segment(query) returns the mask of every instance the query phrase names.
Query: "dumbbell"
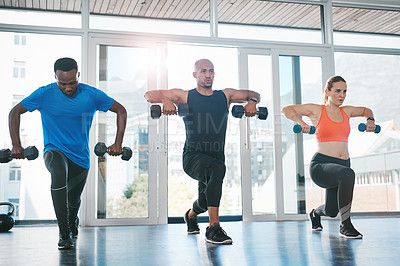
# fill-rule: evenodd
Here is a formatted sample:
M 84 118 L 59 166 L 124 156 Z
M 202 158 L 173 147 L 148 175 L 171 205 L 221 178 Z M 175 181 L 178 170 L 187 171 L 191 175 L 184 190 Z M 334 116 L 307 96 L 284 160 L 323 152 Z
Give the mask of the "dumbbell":
M 154 119 L 156 119 L 160 118 L 162 113 L 161 106 L 159 105 L 152 105 L 150 108 L 151 117 Z M 188 115 L 189 113 L 189 107 L 187 103 L 181 103 L 178 105 L 178 109 L 177 112 L 179 116 L 183 117 Z
M 297 124 L 293 126 L 293 132 L 296 133 L 300 133 L 302 131 L 302 127 L 298 124 Z M 307 134 L 314 134 L 316 130 L 314 126 L 311 126 L 310 128 L 310 132 Z
M 245 106 L 239 105 L 234 105 L 232 109 L 232 115 L 237 118 L 242 118 L 245 112 L 244 107 Z M 267 107 L 259 107 L 256 114 L 257 114 L 259 120 L 266 120 L 268 116 L 268 111 Z
M 38 150 L 35 146 L 30 146 L 24 149 L 24 156 L 29 160 L 33 160 L 37 158 L 39 153 Z M 0 150 L 0 163 L 6 163 L 10 162 L 13 158 L 12 156 L 11 158 L 11 153 L 10 149 L 4 149 Z
M 361 133 L 362 132 L 366 131 L 366 125 L 365 123 L 361 123 L 358 125 L 358 129 Z M 381 127 L 378 125 L 376 125 L 376 129 L 375 127 L 374 133 L 379 133 L 381 131 Z
M 6 232 L 10 230 L 14 225 L 13 213 L 15 208 L 14 209 L 14 205 L 8 202 L 0 202 L 0 206 L 5 205 L 7 205 L 11 207 L 11 210 L 6 214 L 0 214 L 0 232 Z
M 107 153 L 107 149 L 108 149 L 105 143 L 99 142 L 95 145 L 94 151 L 96 155 L 100 157 L 104 156 L 105 153 Z M 132 157 L 132 150 L 128 147 L 124 147 L 123 146 L 121 159 L 127 161 Z

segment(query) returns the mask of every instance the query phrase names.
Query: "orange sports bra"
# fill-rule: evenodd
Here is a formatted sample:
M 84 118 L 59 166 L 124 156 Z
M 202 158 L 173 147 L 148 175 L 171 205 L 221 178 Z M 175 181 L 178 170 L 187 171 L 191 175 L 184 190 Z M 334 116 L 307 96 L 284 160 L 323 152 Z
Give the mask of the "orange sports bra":
M 343 118 L 342 122 L 336 122 L 331 120 L 328 116 L 326 110 L 325 105 L 322 105 L 322 109 L 321 116 L 318 123 L 316 127 L 316 134 L 317 142 L 324 142 L 335 141 L 348 142 L 348 137 L 350 133 L 350 128 L 349 119 L 346 113 L 340 108 Z

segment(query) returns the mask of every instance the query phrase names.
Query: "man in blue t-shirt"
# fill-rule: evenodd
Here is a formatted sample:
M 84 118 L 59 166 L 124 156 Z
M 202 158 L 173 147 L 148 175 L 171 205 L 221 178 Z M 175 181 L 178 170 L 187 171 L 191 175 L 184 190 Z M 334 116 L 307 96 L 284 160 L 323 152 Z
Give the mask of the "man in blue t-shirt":
M 197 83 L 197 87 L 189 91 L 180 89 L 162 90 L 154 90 L 146 92 L 145 97 L 149 103 L 163 103 L 163 114 L 168 115 L 176 114 L 176 105 L 187 103 L 189 107 L 189 114 L 183 118 L 185 123 L 186 139 L 182 158 L 184 171 L 192 178 L 198 181 L 198 198 L 184 215 L 188 234 L 196 234 L 200 233 L 197 221 L 198 215 L 207 211 L 209 216 L 209 225 L 206 229 L 206 241 L 215 244 L 232 244 L 232 240 L 221 227 L 219 221 L 219 209 L 222 192 L 223 179 L 226 171 L 224 150 L 229 105 L 236 102 L 248 102 L 244 107 L 246 117 L 254 116 L 257 112 L 256 104 L 260 102 L 260 94 L 250 90 L 237 90 L 228 88 L 221 90 L 213 90 L 214 67 L 211 61 L 207 59 L 199 59 L 195 64 L 193 75 Z
M 105 112 L 109 110 L 117 114 L 117 131 L 114 144 L 108 147 L 107 153 L 113 156 L 120 155 L 122 151 L 122 144 L 126 126 L 127 112 L 123 106 L 100 90 L 85 84 L 79 83 L 78 80 L 80 75 L 76 61 L 71 58 L 60 58 L 55 62 L 54 67 L 56 82 L 39 88 L 30 95 L 24 99 L 11 110 L 9 116 L 9 126 L 12 143 L 11 157 L 18 159 L 23 159 L 24 155 L 19 135 L 20 119 L 21 114 L 37 110 L 41 113 L 44 142 L 44 158 L 45 164 L 51 175 L 51 193 L 60 233 L 60 238 L 58 244 L 58 249 L 68 249 L 74 246 L 71 237 L 77 238 L 79 221 L 77 216 L 81 201 L 81 194 L 85 185 L 90 165 L 89 142 L 89 133 L 94 115 L 97 110 Z

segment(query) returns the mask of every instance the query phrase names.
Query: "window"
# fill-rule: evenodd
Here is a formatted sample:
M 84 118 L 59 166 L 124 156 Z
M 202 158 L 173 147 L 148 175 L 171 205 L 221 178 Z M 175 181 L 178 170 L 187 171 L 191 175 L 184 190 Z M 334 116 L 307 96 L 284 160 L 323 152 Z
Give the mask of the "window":
M 16 95 L 16 94 L 11 97 L 13 97 L 12 100 L 12 107 L 16 106 L 20 101 L 21 103 L 21 100 L 26 96 L 24 95 Z
M 52 12 L 43 11 L 43 5 L 47 6 L 40 1 L 33 1 L 32 10 L 28 11 L 19 9 L 11 9 L 16 7 L 11 5 L 12 8 L 0 8 L 0 23 L 9 24 L 23 25 L 40 26 L 61 27 L 74 28 L 80 28 L 82 23 L 80 15 L 81 1 L 76 1 L 75 5 L 71 0 L 72 6 L 69 4 L 61 5 L 65 8 L 60 8 L 63 10 L 58 10 L 50 9 Z M 58 1 L 58 5 L 60 5 L 60 1 Z M 56 12 L 58 11 L 65 11 L 63 12 Z M 12 1 L 7 1 L 10 3 Z M 32 6 L 32 1 L 30 3 Z
M 16 78 L 25 78 L 26 74 L 26 65 L 25 67 L 26 62 L 22 61 L 14 61 L 13 73 L 13 77 Z
M 9 198 L 8 201 L 13 204 L 15 209 L 14 208 L 14 212 L 13 214 L 14 218 L 17 217 L 19 217 L 19 199 L 17 198 Z
M 21 166 L 10 166 L 9 177 L 9 181 L 20 181 L 21 179 Z
M 400 56 L 379 54 L 335 52 L 335 66 L 337 75 L 342 75 L 347 82 L 348 90 L 345 105 L 364 106 L 372 110 L 377 124 L 381 126 L 381 132 L 377 134 L 364 132 L 359 132 L 357 128 L 359 123 L 365 123 L 365 118 L 354 118 L 350 120 L 352 129 L 349 138 L 349 150 L 352 168 L 356 174 L 352 212 L 375 212 L 400 211 L 400 202 L 398 197 L 399 189 L 398 184 L 400 176 L 400 167 L 398 163 L 400 156 L 400 108 L 398 102 L 400 95 L 400 71 L 398 67 L 400 63 Z
M 107 155 L 104 160 L 98 161 L 97 184 L 97 190 L 96 219 L 109 219 L 146 218 L 150 216 L 148 208 L 151 204 L 149 188 L 149 156 L 147 116 L 147 104 L 143 96 L 148 88 L 148 82 L 149 70 L 148 65 L 150 54 L 148 49 L 144 47 L 128 47 L 99 45 L 99 79 L 98 88 L 120 102 L 126 108 L 128 115 L 127 120 L 129 121 L 125 132 L 124 145 L 131 147 L 133 152 L 132 157 L 128 162 Z M 98 141 L 103 141 L 110 146 L 115 139 L 116 129 L 115 125 L 116 115 L 110 111 L 106 113 L 99 113 L 100 120 L 98 134 Z
M 7 123 L 8 111 L 22 99 L 41 86 L 54 82 L 54 75 L 53 66 L 56 59 L 66 56 L 75 58 L 80 66 L 81 40 L 80 36 L 49 34 L 37 34 L 22 32 L 0 32 L 0 57 L 5 75 L 2 76 L 3 87 L 0 101 L 3 107 L 1 118 L 4 123 L 0 130 L 0 136 L 3 141 L 2 149 L 11 146 Z M 20 135 L 23 147 L 36 146 L 41 154 L 38 159 L 27 162 L 27 160 L 14 161 L 0 166 L 3 174 L 0 174 L 0 201 L 9 201 L 9 199 L 22 199 L 18 204 L 18 220 L 48 220 L 55 219 L 50 190 L 50 175 L 44 165 L 42 156 L 43 146 L 43 135 L 41 125 L 40 111 L 33 112 L 27 112 L 21 116 Z M 21 36 L 26 36 L 26 46 L 22 47 L 13 43 L 18 39 L 14 36 L 18 36 L 20 46 L 24 41 Z M 46 53 L 38 53 L 38 51 L 45 46 Z M 0 9 L 0 20 L 3 20 L 2 11 Z
M 397 49 L 400 47 L 400 37 L 398 36 L 377 35 L 371 34 L 350 33 L 342 32 L 334 32 L 334 41 L 335 45 L 355 46 L 366 47 L 392 48 Z
M 295 123 L 283 117 L 282 132 L 282 152 L 283 156 L 282 160 L 283 168 L 284 194 L 285 214 L 299 214 L 309 212 L 313 207 L 318 206 L 323 203 L 324 198 L 321 194 L 325 191 L 318 187 L 314 186 L 309 174 L 309 163 L 316 150 L 316 141 L 314 135 L 304 134 L 294 134 L 293 127 Z M 280 56 L 279 61 L 279 65 L 281 104 L 282 107 L 293 104 L 310 103 L 321 103 L 322 93 L 322 58 L 317 56 Z M 311 124 L 307 117 L 303 117 L 306 123 Z
M 26 36 L 24 35 L 14 35 L 14 45 L 19 45 L 26 46 Z

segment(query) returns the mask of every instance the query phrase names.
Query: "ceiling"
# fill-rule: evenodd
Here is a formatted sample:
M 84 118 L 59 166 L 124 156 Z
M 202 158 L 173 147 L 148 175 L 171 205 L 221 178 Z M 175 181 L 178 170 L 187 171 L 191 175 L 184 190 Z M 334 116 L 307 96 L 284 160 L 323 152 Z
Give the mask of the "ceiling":
M 278 2 L 262 0 L 218 0 L 218 23 L 240 24 L 308 29 L 321 29 L 320 5 Z M 177 20 L 196 21 L 209 21 L 209 0 L 90 0 L 90 14 L 101 15 Z M 400 35 L 400 10 L 391 9 L 383 10 L 368 8 L 356 8 L 345 6 L 333 6 L 333 25 L 335 31 L 372 33 Z M 80 12 L 81 8 L 81 0 L 0 0 L 0 8 L 24 9 L 45 11 Z

